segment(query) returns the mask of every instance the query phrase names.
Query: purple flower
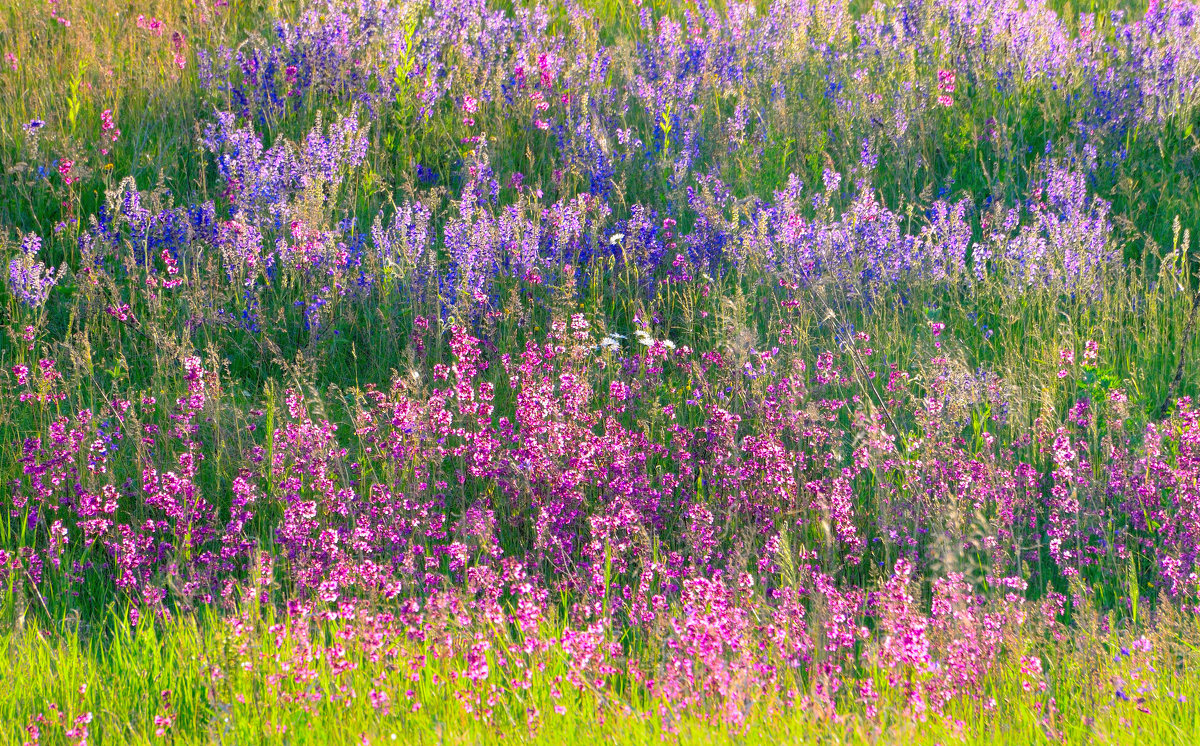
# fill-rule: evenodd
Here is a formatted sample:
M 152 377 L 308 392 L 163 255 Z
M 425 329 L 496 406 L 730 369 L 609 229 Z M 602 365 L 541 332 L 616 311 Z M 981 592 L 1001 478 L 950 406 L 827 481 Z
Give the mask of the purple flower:
M 40 309 L 46 301 L 50 291 L 56 281 L 55 268 L 51 268 L 36 258 L 41 246 L 41 238 L 34 234 L 27 234 L 22 240 L 18 255 L 9 262 L 9 286 L 14 295 L 25 305 L 35 310 Z

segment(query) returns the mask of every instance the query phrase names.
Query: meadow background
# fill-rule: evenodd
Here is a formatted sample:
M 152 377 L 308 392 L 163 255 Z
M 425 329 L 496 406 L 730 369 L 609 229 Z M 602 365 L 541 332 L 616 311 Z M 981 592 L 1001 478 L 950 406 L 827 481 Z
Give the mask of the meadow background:
M 907 2 L 516 2 L 372 0 L 12 0 L 0 12 L 0 311 L 0 741 L 15 743 L 1194 743 L 1200 730 L 1200 447 L 1197 226 L 1200 215 L 1200 8 L 1189 2 L 934 0 Z

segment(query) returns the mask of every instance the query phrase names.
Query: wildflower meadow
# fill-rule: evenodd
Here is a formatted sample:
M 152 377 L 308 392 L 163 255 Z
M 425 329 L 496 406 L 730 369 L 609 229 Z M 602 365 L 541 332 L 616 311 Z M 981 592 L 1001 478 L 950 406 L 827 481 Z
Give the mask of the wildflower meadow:
M 1191 0 L 75 0 L 6 0 L 0 8 L 0 744 L 67 744 L 1197 744 L 1200 740 L 1200 69 L 1200 7 Z

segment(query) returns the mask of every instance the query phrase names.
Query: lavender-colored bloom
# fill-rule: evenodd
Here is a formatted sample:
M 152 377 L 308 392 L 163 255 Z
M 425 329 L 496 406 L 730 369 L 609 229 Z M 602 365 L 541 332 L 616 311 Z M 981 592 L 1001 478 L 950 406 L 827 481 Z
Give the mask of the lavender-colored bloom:
M 402 204 L 388 223 L 384 224 L 382 212 L 377 215 L 371 229 L 371 237 L 377 259 L 387 274 L 395 275 L 402 281 L 415 284 L 417 280 L 416 272 L 424 267 L 434 258 L 430 252 L 432 235 L 432 212 L 418 200 Z
M 55 268 L 48 267 L 36 257 L 41 247 L 41 238 L 34 234 L 27 234 L 22 240 L 18 255 L 9 262 L 9 285 L 12 292 L 23 304 L 32 309 L 39 310 L 45 303 L 51 289 L 57 280 Z
M 279 215 L 291 199 L 308 187 L 324 185 L 335 187 L 341 184 L 346 175 L 362 163 L 366 155 L 367 141 L 365 128 L 359 124 L 356 112 L 338 119 L 327 128 L 318 120 L 302 143 L 297 145 L 282 141 L 268 148 L 251 126 L 238 126 L 236 116 L 227 112 L 217 112 L 216 122 L 207 126 L 201 139 L 202 146 L 217 158 L 218 171 L 227 186 L 226 193 L 238 210 L 256 219 Z

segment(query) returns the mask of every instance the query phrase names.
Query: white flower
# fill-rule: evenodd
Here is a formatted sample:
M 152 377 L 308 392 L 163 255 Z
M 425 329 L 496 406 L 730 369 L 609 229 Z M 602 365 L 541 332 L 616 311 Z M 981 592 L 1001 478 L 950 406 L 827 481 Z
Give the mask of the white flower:
M 615 245 L 624 239 L 625 235 L 622 233 L 615 233 L 610 238 L 610 245 Z

